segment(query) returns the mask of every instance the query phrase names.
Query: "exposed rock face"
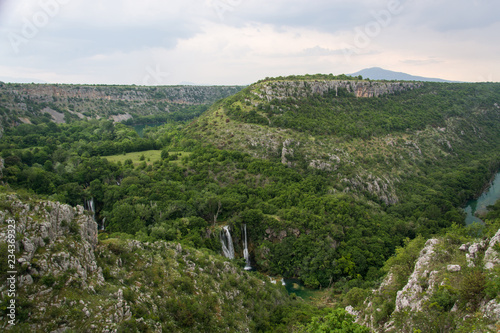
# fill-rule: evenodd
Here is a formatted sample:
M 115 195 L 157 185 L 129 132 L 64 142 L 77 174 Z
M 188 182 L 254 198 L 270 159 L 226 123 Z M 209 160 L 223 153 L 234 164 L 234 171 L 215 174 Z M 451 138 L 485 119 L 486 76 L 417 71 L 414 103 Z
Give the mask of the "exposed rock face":
M 486 245 L 486 241 L 483 240 L 483 241 L 476 243 L 473 244 L 468 247 L 468 253 L 466 253 L 466 257 L 468 265 L 468 267 L 475 267 L 475 262 L 477 258 L 477 254 L 481 251 L 485 249 Z
M 2 106 L 9 111 L 0 116 L 0 133 L 3 126 L 12 126 L 21 123 L 30 123 L 34 117 L 39 117 L 41 112 L 50 114 L 53 120 L 58 123 L 64 123 L 66 111 L 81 119 L 88 117 L 97 119 L 106 118 L 116 121 L 122 121 L 127 119 L 127 112 L 133 112 L 139 115 L 149 115 L 169 112 L 167 104 L 182 107 L 189 105 L 211 104 L 220 99 L 233 95 L 241 90 L 243 86 L 156 86 L 152 87 L 138 86 L 108 86 L 29 84 L 6 84 L 0 87 L 0 93 L 3 97 Z M 51 108 L 45 107 L 49 104 Z
M 271 308 L 286 301 L 289 297 L 282 289 L 256 278 L 219 257 L 199 251 L 177 243 L 156 242 L 151 244 L 132 240 L 112 238 L 97 242 L 97 225 L 89 214 L 80 205 L 75 208 L 60 203 L 34 200 L 22 201 L 14 195 L 0 194 L 2 205 L 0 212 L 0 245 L 4 247 L 8 232 L 8 220 L 14 218 L 16 223 L 16 256 L 17 262 L 16 301 L 22 305 L 23 320 L 17 319 L 15 327 L 8 326 L 3 310 L 0 314 L 0 331 L 32 332 L 135 332 L 139 331 L 158 332 L 206 332 L 209 325 L 204 319 L 214 323 L 223 331 L 249 332 L 251 322 L 264 302 Z M 261 295 L 269 295 L 268 300 L 254 302 L 254 296 L 244 291 L 250 289 Z M 3 282 L 0 286 L 1 300 L 6 299 L 8 291 L 7 284 Z M 290 234 L 299 235 L 299 230 L 290 230 Z M 287 237 L 287 232 L 281 232 L 278 237 Z M 5 272 L 0 272 L 0 277 L 5 278 Z M 200 309 L 193 314 L 192 308 Z M 203 319 L 193 319 L 193 315 Z
M 43 113 L 47 113 L 51 115 L 53 121 L 58 124 L 65 123 L 64 114 L 60 112 L 58 112 L 48 107 L 47 107 L 40 111 Z M 28 120 L 29 122 L 29 119 Z
M 288 139 L 284 141 L 283 144 L 281 155 L 281 163 L 285 165 L 291 166 L 291 162 L 288 162 L 287 157 L 292 157 L 294 156 L 294 152 L 293 148 L 289 147 L 295 142 L 293 140 L 289 139 Z
M 494 249 L 495 244 L 500 243 L 500 230 L 494 235 L 496 236 L 492 237 L 490 241 L 484 257 L 484 267 L 489 270 L 493 269 L 495 266 L 500 264 L 500 260 L 498 252 Z
M 265 84 L 262 89 L 262 94 L 258 94 L 259 98 L 264 98 L 268 101 L 276 99 L 282 99 L 300 97 L 306 97 L 314 94 L 318 94 L 322 95 L 330 91 L 335 91 L 338 95 L 338 89 L 344 89 L 350 93 L 354 93 L 356 97 L 365 97 L 363 98 L 377 97 L 384 94 L 391 94 L 420 87 L 423 83 L 403 82 L 377 82 L 349 80 L 339 80 L 319 81 L 288 81 L 270 82 Z
M 38 277 L 47 275 L 60 276 L 69 270 L 74 272 L 70 278 L 81 281 L 81 287 L 85 289 L 94 288 L 85 282 L 89 276 L 95 276 L 98 285 L 104 281 L 102 272 L 98 269 L 94 253 L 97 243 L 97 225 L 90 216 L 85 213 L 82 206 L 73 207 L 55 202 L 39 202 L 34 205 L 24 204 L 14 196 L 8 196 L 7 199 L 18 213 L 19 217 L 16 221 L 16 229 L 17 235 L 23 235 L 16 243 L 16 248 L 18 252 L 17 260 L 24 272 L 18 276 L 19 285 L 31 284 L 34 276 Z M 61 250 L 51 253 L 46 252 L 37 256 L 37 251 L 40 247 L 48 249 L 58 249 L 64 242 L 68 235 L 72 235 L 79 241 L 72 243 L 68 252 Z M 0 222 L 0 239 L 6 240 L 7 232 L 4 223 L 7 214 L 2 212 Z
M 433 258 L 435 245 L 440 242 L 436 239 L 429 239 L 426 243 L 425 247 L 421 250 L 419 258 L 415 264 L 414 270 L 403 289 L 397 292 L 395 312 L 403 311 L 406 307 L 413 311 L 420 311 L 422 308 L 422 303 L 427 297 L 420 295 L 425 291 L 422 287 L 422 279 L 428 279 L 429 288 L 431 288 L 434 276 L 437 272 L 434 271 L 430 272 L 427 269 L 430 263 Z
M 344 178 L 342 181 L 346 184 L 351 186 L 359 191 L 366 191 L 377 196 L 388 205 L 397 203 L 399 200 L 394 190 L 392 182 L 388 178 L 382 179 L 379 177 L 375 177 L 370 174 L 363 179 L 358 174 L 355 178 L 351 179 Z M 350 190 L 349 186 L 346 190 L 346 192 Z
M 114 122 L 119 122 L 128 120 L 134 118 L 129 114 L 127 113 L 123 115 L 115 115 L 111 116 Z
M 134 101 L 144 102 L 161 97 L 166 100 L 187 103 L 211 103 L 221 98 L 229 96 L 240 90 L 242 87 L 232 86 L 219 86 L 215 87 L 207 86 L 174 86 L 152 87 L 142 87 L 138 86 L 129 88 L 122 86 L 93 86 L 29 84 L 19 86 L 19 88 L 10 85 L 6 85 L 2 88 L 7 92 L 16 95 L 21 99 L 28 96 L 32 99 L 43 102 L 53 102 L 53 98 L 62 99 L 76 99 L 74 98 L 109 100 Z
M 367 298 L 362 307 L 349 309 L 350 313 L 358 313 L 359 323 L 371 328 L 376 332 L 411 332 L 417 329 L 425 331 L 433 325 L 444 325 L 446 331 L 451 331 L 442 320 L 444 316 L 458 328 L 464 329 L 465 325 L 481 327 L 478 331 L 493 331 L 500 322 L 500 304 L 494 295 L 485 292 L 488 281 L 498 279 L 495 268 L 500 265 L 499 254 L 495 248 L 496 243 L 500 243 L 500 229 L 491 239 L 482 239 L 463 244 L 459 246 L 453 243 L 453 238 L 435 239 L 429 239 L 419 254 L 411 274 L 402 288 L 400 270 L 402 266 L 397 266 L 395 271 L 391 270 L 378 289 L 373 291 L 373 295 Z M 383 306 L 376 300 L 384 297 L 389 294 L 393 295 L 394 309 L 382 322 L 377 316 Z M 468 288 L 480 288 L 467 295 Z M 466 320 L 478 320 L 472 323 L 465 323 Z M 386 298 L 384 302 L 393 302 Z M 398 273 L 399 279 L 394 277 Z

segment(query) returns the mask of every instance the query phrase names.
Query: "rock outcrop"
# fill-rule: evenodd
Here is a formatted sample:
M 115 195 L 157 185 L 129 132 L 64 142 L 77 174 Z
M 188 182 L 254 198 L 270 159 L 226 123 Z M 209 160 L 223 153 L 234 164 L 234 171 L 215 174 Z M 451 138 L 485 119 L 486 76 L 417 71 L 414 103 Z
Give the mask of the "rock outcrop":
M 495 269 L 499 267 L 500 262 L 496 244 L 500 243 L 500 230 L 490 239 L 471 240 L 467 243 L 457 245 L 455 236 L 429 239 L 421 250 L 411 273 L 406 277 L 406 283 L 401 283 L 403 276 L 401 272 L 408 268 L 405 264 L 393 267 L 379 288 L 373 291 L 361 307 L 345 309 L 352 313 L 356 313 L 360 324 L 370 327 L 376 332 L 411 332 L 416 330 L 427 331 L 441 325 L 443 331 L 451 332 L 455 329 L 466 330 L 473 326 L 477 332 L 490 332 L 500 325 L 500 304 L 493 288 L 486 292 L 487 285 L 493 286 L 499 278 Z M 392 311 L 381 316 L 382 308 L 390 308 L 386 304 L 394 304 Z
M 147 87 L 136 86 L 132 87 L 120 86 L 66 85 L 38 84 L 25 84 L 21 85 L 5 85 L 1 88 L 7 93 L 15 96 L 20 100 L 30 99 L 39 102 L 53 102 L 54 99 L 63 100 L 85 99 L 90 100 L 124 101 L 129 102 L 133 101 L 146 102 L 159 99 L 175 102 L 199 104 L 208 103 L 212 103 L 219 99 L 232 95 L 241 89 L 241 87 L 235 86 L 169 86 Z
M 93 118 L 98 119 L 104 118 L 116 121 L 123 121 L 129 119 L 133 115 L 147 116 L 168 113 L 172 109 L 176 110 L 183 109 L 190 105 L 208 105 L 239 92 L 244 87 L 240 86 L 156 86 L 152 87 L 142 86 L 109 86 L 87 85 L 35 84 L 4 84 L 0 89 L 0 93 L 3 97 L 0 106 L 5 112 L 0 113 L 0 138 L 3 127 L 15 126 L 21 123 L 30 123 L 44 114 L 50 114 L 52 120 L 58 123 L 66 122 L 66 117 L 77 119 Z
M 281 100 L 289 98 L 306 97 L 316 94 L 322 95 L 328 92 L 335 91 L 337 96 L 339 89 L 345 89 L 348 93 L 352 93 L 357 97 L 365 97 L 363 98 L 377 97 L 386 94 L 392 94 L 421 87 L 423 83 L 411 82 L 372 82 L 368 81 L 346 80 L 305 81 L 281 81 L 265 83 L 260 90 L 260 93 L 254 92 L 258 97 L 271 101 L 275 99 Z
M 414 270 L 409 278 L 407 283 L 402 290 L 398 291 L 395 304 L 395 312 L 403 311 L 407 309 L 411 311 L 422 311 L 422 303 L 427 299 L 427 295 L 422 295 L 424 291 L 422 284 L 424 284 L 431 288 L 433 287 L 436 281 L 435 277 L 440 272 L 436 271 L 429 271 L 429 265 L 433 258 L 435 246 L 440 242 L 436 239 L 429 239 L 426 243 L 424 248 L 421 251 L 418 260 L 416 261 Z M 427 283 L 423 282 L 425 279 Z
M 138 332 L 205 332 L 209 330 L 247 332 L 264 306 L 270 309 L 287 301 L 288 297 L 284 289 L 273 284 L 256 278 L 219 256 L 195 250 L 177 243 L 156 242 L 146 243 L 135 240 L 111 238 L 98 241 L 96 224 L 88 212 L 81 206 L 73 207 L 60 203 L 40 200 L 20 199 L 15 195 L 0 194 L 0 247 L 5 249 L 10 220 L 14 219 L 16 228 L 15 253 L 17 315 L 14 326 L 10 325 L 3 311 L 0 315 L 0 330 L 20 332 Z M 0 288 L 1 299 L 5 300 L 9 291 L 6 283 L 1 283 Z M 0 272 L 2 282 L 7 280 L 5 272 Z M 263 299 L 256 301 L 254 295 L 263 295 Z
M 97 225 L 93 220 L 84 210 L 82 206 L 72 207 L 61 203 L 46 201 L 41 201 L 29 204 L 19 201 L 15 195 L 11 195 L 4 198 L 17 213 L 16 225 L 16 233 L 19 239 L 15 242 L 18 266 L 22 268 L 18 278 L 19 285 L 31 284 L 34 278 L 38 278 L 49 275 L 57 278 L 68 272 L 72 272 L 67 278 L 72 281 L 79 281 L 81 289 L 91 290 L 98 285 L 103 283 L 102 271 L 98 269 L 94 252 L 97 245 Z M 4 222 L 7 216 L 6 212 L 0 212 L 0 240 L 6 240 L 7 232 Z M 68 243 L 68 236 L 76 241 Z M 89 280 L 95 281 L 95 284 L 87 284 Z M 69 246 L 63 249 L 64 244 Z M 44 251 L 38 251 L 43 247 Z M 93 279 L 89 279 L 92 275 Z

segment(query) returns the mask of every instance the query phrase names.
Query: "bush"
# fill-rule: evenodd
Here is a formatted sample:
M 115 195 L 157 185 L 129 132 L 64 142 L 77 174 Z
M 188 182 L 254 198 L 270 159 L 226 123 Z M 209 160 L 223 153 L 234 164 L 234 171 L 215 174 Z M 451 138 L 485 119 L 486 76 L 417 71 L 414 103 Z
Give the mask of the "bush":
M 55 277 L 53 275 L 49 274 L 50 275 L 45 275 L 41 278 L 40 282 L 48 287 L 52 287 L 56 281 Z
M 500 294 L 500 278 L 499 274 L 496 272 L 491 274 L 487 280 L 485 290 L 485 292 L 488 298 L 493 299 L 497 298 Z
M 486 278 L 484 273 L 482 270 L 476 269 L 467 274 L 461 282 L 459 287 L 459 291 L 460 299 L 463 305 L 467 307 L 469 306 L 471 307 L 470 311 L 475 311 L 478 307 L 480 302 L 485 296 Z
M 447 312 L 451 310 L 458 299 L 458 295 L 456 290 L 449 286 L 439 286 L 438 290 L 434 293 L 430 299 L 430 308 L 437 307 L 439 310 Z
M 370 293 L 370 291 L 356 287 L 354 287 L 345 294 L 342 299 L 342 303 L 345 307 L 346 306 L 350 305 L 355 307 L 359 306 L 363 303 Z
M 370 331 L 368 328 L 355 323 L 354 321 L 354 317 L 349 314 L 343 309 L 335 309 L 325 316 L 323 317 L 313 317 L 311 323 L 299 330 L 299 332 L 310 333 L 369 333 Z

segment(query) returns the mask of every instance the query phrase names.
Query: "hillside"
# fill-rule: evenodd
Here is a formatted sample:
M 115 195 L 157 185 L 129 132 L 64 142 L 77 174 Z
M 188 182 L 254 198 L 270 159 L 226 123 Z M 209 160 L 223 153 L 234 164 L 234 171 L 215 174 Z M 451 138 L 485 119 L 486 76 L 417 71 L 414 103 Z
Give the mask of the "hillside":
M 478 229 L 469 232 L 456 228 L 449 231 L 444 236 L 432 238 L 426 241 L 420 237 L 406 243 L 405 247 L 397 249 L 397 255 L 388 260 L 384 268 L 388 273 L 378 288 L 372 291 L 355 288 L 344 296 L 344 303 L 350 313 L 356 316 L 357 321 L 371 327 L 374 332 L 457 332 L 497 332 L 500 327 L 500 301 L 499 297 L 500 277 L 500 230 L 495 231 L 500 219 L 486 221 L 490 228 L 486 233 L 483 226 L 479 228 L 485 237 L 477 238 Z
M 282 286 L 271 283 L 268 278 L 247 273 L 224 258 L 209 251 L 200 251 L 178 243 L 167 243 L 163 241 L 150 243 L 124 238 L 105 238 L 98 240 L 97 225 L 82 206 L 73 207 L 55 202 L 27 199 L 21 200 L 15 195 L 3 193 L 0 213 L 1 279 L 6 282 L 7 276 L 7 246 L 8 220 L 14 220 L 18 237 L 15 242 L 17 280 L 16 284 L 16 326 L 8 325 L 7 315 L 11 297 L 7 297 L 8 288 L 4 282 L 0 288 L 1 300 L 0 326 L 4 330 L 16 332 L 77 332 L 238 332 L 267 330 L 273 325 L 277 331 L 281 321 L 287 314 L 279 314 L 285 307 L 292 313 L 294 308 L 310 311 L 306 306 L 289 298 Z M 293 325 L 301 323 L 295 320 L 285 331 L 289 331 Z
M 81 119 L 94 119 L 104 118 L 116 121 L 123 121 L 128 120 L 136 123 L 159 122 L 169 119 L 166 115 L 170 114 L 173 119 L 177 120 L 190 119 L 207 109 L 199 106 L 207 106 L 222 98 L 230 96 L 243 88 L 236 86 L 163 86 L 155 87 L 133 86 L 83 85 L 29 84 L 10 84 L 0 83 L 0 124 L 5 127 L 23 123 L 37 123 L 51 121 L 58 123 L 70 122 Z
M 387 204 L 399 202 L 398 186 L 403 185 L 408 178 L 423 174 L 422 165 L 463 161 L 471 167 L 481 151 L 489 153 L 481 156 L 494 162 L 500 143 L 500 139 L 497 134 L 500 130 L 500 84 L 453 84 L 334 80 L 327 77 L 311 78 L 292 77 L 259 82 L 216 105 L 190 126 L 187 132 L 203 141 L 212 143 L 219 148 L 244 151 L 256 157 L 279 161 L 286 165 L 306 169 L 324 170 L 338 180 L 337 190 L 346 192 L 352 189 L 374 195 Z
M 61 290 L 77 293 L 73 300 L 81 297 L 89 313 L 101 301 L 104 313 L 126 300 L 133 315 L 129 320 L 107 321 L 103 316 L 96 321 L 123 331 L 129 325 L 167 325 L 166 331 L 223 331 L 228 327 L 238 330 L 284 332 L 311 330 L 326 322 L 353 322 L 343 310 L 328 311 L 340 304 L 351 290 L 376 290 L 392 260 L 411 239 L 423 246 L 426 239 L 436 239 L 453 230 L 471 238 L 460 238 L 460 244 L 477 243 L 476 237 L 493 237 L 490 231 L 465 226 L 464 202 L 480 194 L 500 167 L 500 84 L 462 84 L 370 81 L 344 76 L 314 75 L 264 79 L 216 103 L 192 122 L 173 121 L 147 130 L 141 139 L 131 127 L 103 119 L 81 120 L 58 124 L 49 121 L 6 128 L 0 142 L 0 191 L 7 193 L 4 210 L 22 222 L 53 220 L 53 211 L 74 212 L 59 229 L 62 238 L 49 241 L 29 233 L 27 248 L 39 251 L 38 264 L 63 251 L 83 263 L 93 261 L 92 254 L 81 254 L 74 237 L 82 239 L 81 246 L 91 247 L 98 267 L 88 268 L 86 285 L 92 285 L 97 294 L 87 295 L 76 274 L 67 287 L 49 274 L 29 274 L 38 289 L 46 287 L 52 297 Z M 310 289 L 321 289 L 320 306 L 308 304 L 292 294 L 288 298 L 282 288 L 269 286 L 264 275 L 297 279 Z M 28 325 L 97 325 L 81 317 L 44 321 L 35 309 Z M 194 301 L 208 304 L 210 316 L 202 315 L 199 307 L 190 305 L 186 313 L 173 311 L 172 298 L 187 306 Z M 84 220 L 94 219 L 92 232 L 80 234 L 87 227 L 68 222 Z M 393 301 L 384 298 L 387 310 L 379 323 L 388 323 Z M 151 315 L 144 314 L 141 301 L 151 302 Z M 265 289 L 245 287 L 245 281 L 261 285 Z M 98 225 L 100 234 L 98 241 L 90 239 Z M 103 275 L 105 292 L 96 285 Z M 243 272 L 248 264 L 259 272 Z M 20 228 L 18 241 L 22 244 L 24 229 Z M 50 303 L 44 297 L 31 304 Z M 176 278 L 154 279 L 157 274 Z M 494 299 L 499 292 L 493 291 L 487 301 Z M 61 312 L 71 314 L 71 304 Z M 62 307 L 51 298 L 51 305 Z M 80 268 L 73 267 L 81 278 Z M 220 291 L 228 280 L 227 290 Z

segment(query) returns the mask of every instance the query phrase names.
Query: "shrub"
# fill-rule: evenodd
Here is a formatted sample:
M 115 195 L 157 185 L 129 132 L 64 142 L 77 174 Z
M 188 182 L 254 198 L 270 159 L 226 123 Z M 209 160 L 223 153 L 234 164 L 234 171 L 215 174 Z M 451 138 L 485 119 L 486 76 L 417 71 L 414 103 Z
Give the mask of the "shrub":
M 355 323 L 354 321 L 354 317 L 349 314 L 343 309 L 335 309 L 325 316 L 321 317 L 313 317 L 312 321 L 307 326 L 302 328 L 299 332 L 309 333 L 369 333 L 370 331 L 368 328 Z
M 439 286 L 438 290 L 434 293 L 430 299 L 430 308 L 437 307 L 439 310 L 447 312 L 451 310 L 458 299 L 458 295 L 456 290 L 449 286 Z
M 362 289 L 357 287 L 354 287 L 345 294 L 342 299 L 342 303 L 344 306 L 351 305 L 355 307 L 361 305 L 370 293 L 369 290 Z
M 478 307 L 480 302 L 485 296 L 486 278 L 484 273 L 482 270 L 476 269 L 465 275 L 459 286 L 459 291 L 460 299 L 464 306 L 470 306 L 472 311 L 475 311 Z

